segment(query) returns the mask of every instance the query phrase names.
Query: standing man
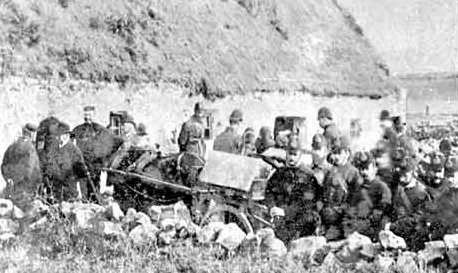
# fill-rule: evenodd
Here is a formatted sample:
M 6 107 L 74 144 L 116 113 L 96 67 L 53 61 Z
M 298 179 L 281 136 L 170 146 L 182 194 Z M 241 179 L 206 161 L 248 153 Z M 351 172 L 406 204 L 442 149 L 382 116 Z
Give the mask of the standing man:
M 101 136 L 102 133 L 108 133 L 108 130 L 99 124 L 93 121 L 93 119 L 95 112 L 95 106 L 85 106 L 83 109 L 84 123 L 75 127 L 72 132 L 72 136 L 75 141 L 76 139 L 76 144 L 83 154 L 84 160 L 87 165 L 93 181 L 99 181 L 99 176 L 101 167 L 103 167 L 103 158 L 100 154 L 99 147 L 96 146 L 101 144 L 96 142 L 100 141 L 97 138 Z
M 241 110 L 235 108 L 232 112 L 229 118 L 229 127 L 226 128 L 226 130 L 217 136 L 214 141 L 213 150 L 226 152 L 227 153 L 237 154 L 241 153 L 242 145 L 242 138 L 239 132 L 241 124 L 243 121 L 243 114 Z
M 204 141 L 205 130 L 203 118 L 204 118 L 204 111 L 203 107 L 200 103 L 196 103 L 194 109 L 194 115 L 186 122 L 182 126 L 178 139 L 178 143 L 180 152 L 187 152 L 196 154 L 200 156 L 200 157 L 204 157 L 206 148 Z
M 2 174 L 7 183 L 6 192 L 7 198 L 11 198 L 15 204 L 24 209 L 24 206 L 28 205 L 36 193 L 41 183 L 41 173 L 39 160 L 35 145 L 35 139 L 37 127 L 29 123 L 22 128 L 22 136 L 8 147 L 4 155 L 1 167 Z
M 323 135 L 326 139 L 329 151 L 330 150 L 332 150 L 335 145 L 336 139 L 337 141 L 340 135 L 340 132 L 333 121 L 333 117 L 331 112 L 329 108 L 325 107 L 323 107 L 319 109 L 318 114 L 318 119 L 320 127 L 324 129 Z
M 70 139 L 70 127 L 64 123 L 60 123 L 58 129 L 59 140 L 58 145 L 54 146 L 49 152 L 46 172 L 45 175 L 49 180 L 55 202 L 66 201 L 72 199 L 80 199 L 86 197 L 87 189 L 87 178 L 89 173 L 85 164 L 82 152 L 80 150 Z

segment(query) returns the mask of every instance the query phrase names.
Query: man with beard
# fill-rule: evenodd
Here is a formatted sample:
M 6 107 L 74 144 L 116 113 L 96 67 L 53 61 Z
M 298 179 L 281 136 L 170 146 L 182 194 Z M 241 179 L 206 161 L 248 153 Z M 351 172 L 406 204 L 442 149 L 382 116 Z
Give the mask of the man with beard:
M 427 185 L 427 189 L 433 201 L 437 200 L 444 194 L 454 187 L 453 182 L 449 180 L 449 179 L 445 177 L 445 157 L 441 154 L 436 152 L 432 152 L 429 156 L 429 163 L 426 167 L 426 176 L 421 180 Z
M 365 235 L 373 239 L 376 239 L 380 230 L 383 229 L 385 223 L 390 222 L 388 217 L 391 210 L 392 195 L 388 185 L 377 176 L 377 169 L 375 160 L 369 152 L 360 152 L 355 155 L 354 162 L 355 167 L 357 167 L 364 180 L 359 196 L 357 196 L 358 200 L 352 203 L 356 204 L 355 209 L 358 211 L 353 215 L 348 215 L 352 218 L 358 218 L 350 221 L 353 226 L 353 230 Z
M 29 123 L 22 128 L 22 136 L 17 139 L 14 143 L 9 146 L 5 152 L 1 168 L 2 174 L 4 178 L 8 183 L 6 189 L 6 198 L 12 199 L 13 203 L 23 209 L 31 202 L 33 197 L 37 194 L 38 189 L 41 184 L 41 173 L 38 155 L 34 144 L 37 127 Z
M 321 197 L 321 188 L 317 183 L 309 164 L 311 163 L 301 149 L 299 141 L 296 136 L 289 140 L 287 151 L 286 165 L 275 172 L 267 185 L 265 202 L 270 209 L 270 213 L 273 219 L 281 219 L 274 222 L 277 235 L 279 238 L 286 242 L 305 236 L 317 234 L 321 225 L 321 220 L 318 211 L 322 206 L 320 201 Z

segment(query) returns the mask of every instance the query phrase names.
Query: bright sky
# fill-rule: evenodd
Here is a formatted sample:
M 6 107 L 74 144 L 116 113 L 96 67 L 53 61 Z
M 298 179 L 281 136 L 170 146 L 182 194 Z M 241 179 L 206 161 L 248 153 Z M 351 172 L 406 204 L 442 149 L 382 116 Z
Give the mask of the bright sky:
M 395 74 L 434 72 L 458 72 L 458 0 L 338 0 L 338 2 L 353 14 L 357 21 L 363 28 L 365 34 L 384 59 Z

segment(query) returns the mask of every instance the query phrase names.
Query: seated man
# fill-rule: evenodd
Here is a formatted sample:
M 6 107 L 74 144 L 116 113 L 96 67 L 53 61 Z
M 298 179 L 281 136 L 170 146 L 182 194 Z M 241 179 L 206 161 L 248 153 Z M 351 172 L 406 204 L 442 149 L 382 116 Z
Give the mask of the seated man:
M 445 158 L 441 153 L 434 152 L 429 155 L 429 164 L 425 166 L 426 171 L 421 178 L 423 182 L 427 185 L 427 189 L 433 201 L 437 200 L 445 193 L 455 186 L 454 185 L 453 182 L 449 179 L 445 177 Z
M 346 224 L 349 224 L 345 227 L 351 229 L 345 233 L 349 234 L 355 231 L 370 237 L 373 239 L 377 239 L 379 231 L 383 229 L 384 225 L 389 222 L 389 216 L 391 209 L 392 196 L 388 185 L 377 176 L 377 169 L 375 161 L 371 154 L 367 152 L 360 152 L 355 154 L 354 163 L 355 167 L 357 167 L 364 181 L 360 191 L 360 194 L 356 196 L 357 200 L 353 201 L 355 210 L 353 216 L 351 213 L 347 214 Z
M 270 209 L 271 216 L 275 219 L 282 219 L 275 222 L 276 228 L 277 236 L 283 240 L 288 241 L 304 236 L 316 234 L 321 225 L 321 220 L 317 211 L 322 207 L 317 205 L 321 197 L 321 188 L 315 180 L 310 167 L 305 164 L 301 159 L 301 154 L 300 145 L 297 139 L 293 138 L 288 144 L 287 159 L 287 164 L 275 172 L 267 184 L 265 203 Z

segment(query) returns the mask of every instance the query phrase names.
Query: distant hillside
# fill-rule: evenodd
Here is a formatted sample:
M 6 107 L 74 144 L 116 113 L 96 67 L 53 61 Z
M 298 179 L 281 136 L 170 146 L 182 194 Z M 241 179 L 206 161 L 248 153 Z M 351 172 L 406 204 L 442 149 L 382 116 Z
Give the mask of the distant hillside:
M 346 7 L 354 16 L 363 29 L 365 34 L 393 71 L 396 74 L 451 72 L 457 72 L 458 66 L 458 0 L 385 0 L 381 1 L 367 0 L 337 0 L 340 4 Z
M 115 0 L 105 1 L 83 0 L 2 0 L 0 4 L 0 62 L 2 76 L 20 75 L 58 80 L 79 79 L 120 83 L 168 81 L 187 87 L 191 94 L 200 93 L 207 97 L 221 97 L 228 94 L 276 90 L 308 92 L 319 95 L 350 95 L 379 97 L 393 92 L 396 88 L 388 79 L 389 70 L 377 55 L 352 17 L 330 0 L 169 0 L 165 1 L 145 0 Z

